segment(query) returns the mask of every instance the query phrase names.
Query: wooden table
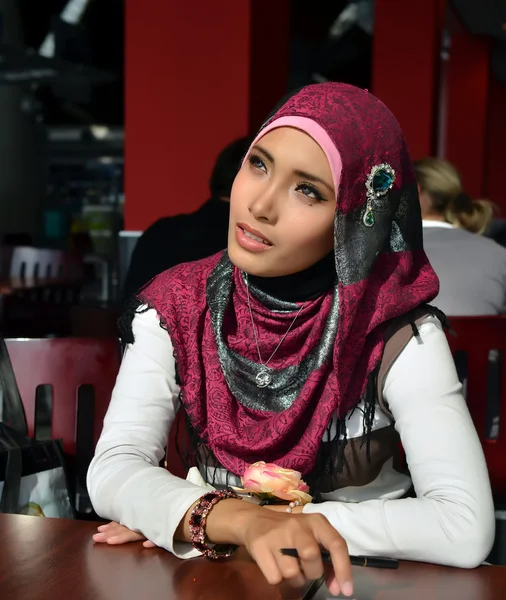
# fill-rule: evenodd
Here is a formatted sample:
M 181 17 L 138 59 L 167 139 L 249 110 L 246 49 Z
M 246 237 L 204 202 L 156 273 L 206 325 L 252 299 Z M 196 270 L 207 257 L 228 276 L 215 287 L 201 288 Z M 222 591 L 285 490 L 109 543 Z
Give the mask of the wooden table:
M 52 600 L 56 598 L 75 600 L 278 600 L 284 598 L 301 598 L 298 594 L 268 585 L 254 563 L 244 554 L 218 564 L 203 559 L 181 561 L 164 551 L 157 549 L 143 549 L 141 543 L 116 547 L 94 544 L 91 537 L 96 527 L 95 523 L 0 514 L 0 599 L 5 600 Z M 355 600 L 497 600 L 506 597 L 506 567 L 483 567 L 470 571 L 413 563 L 403 563 L 398 571 L 354 568 Z M 327 598 L 324 593 L 317 598 Z

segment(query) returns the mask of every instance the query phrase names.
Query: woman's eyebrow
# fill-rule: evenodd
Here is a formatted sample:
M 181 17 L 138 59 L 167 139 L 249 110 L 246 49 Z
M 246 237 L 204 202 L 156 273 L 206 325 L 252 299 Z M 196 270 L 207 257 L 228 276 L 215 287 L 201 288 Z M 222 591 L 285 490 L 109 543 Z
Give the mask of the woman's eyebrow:
M 323 179 L 317 176 L 311 174 L 304 171 L 295 170 L 294 173 L 298 176 L 313 182 L 322 184 L 323 185 L 328 188 L 328 189 L 333 195 L 334 191 L 334 190 L 333 186 L 328 183 Z
M 320 177 L 309 173 L 305 171 L 298 170 L 294 170 L 294 172 L 297 176 L 308 180 L 312 182 L 319 183 L 323 185 L 333 194 L 335 193 L 333 186 Z M 253 150 L 256 150 L 265 156 L 265 157 L 271 164 L 275 165 L 275 159 L 266 149 L 259 145 L 256 145 Z
M 260 152 L 273 164 L 275 163 L 275 161 L 272 155 L 260 145 L 256 145 L 254 148 L 254 150 L 256 150 Z

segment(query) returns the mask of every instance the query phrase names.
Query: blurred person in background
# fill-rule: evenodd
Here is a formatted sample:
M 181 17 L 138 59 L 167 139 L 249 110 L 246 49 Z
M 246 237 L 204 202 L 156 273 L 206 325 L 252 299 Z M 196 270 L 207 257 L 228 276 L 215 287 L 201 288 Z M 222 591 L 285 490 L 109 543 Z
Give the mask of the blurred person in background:
M 209 183 L 211 197 L 196 212 L 161 218 L 149 227 L 140 237 L 134 250 L 126 278 L 123 299 L 127 300 L 156 275 L 178 264 L 197 260 L 213 255 L 227 246 L 229 219 L 229 199 L 232 185 L 242 160 L 253 138 L 243 137 L 232 142 L 221 151 L 216 160 Z
M 506 219 L 494 219 L 485 233 L 486 236 L 494 240 L 494 241 L 502 246 L 506 247 Z
M 506 308 L 506 249 L 482 235 L 489 226 L 494 216 L 494 205 L 486 200 L 473 200 L 464 191 L 460 175 L 453 165 L 442 159 L 430 157 L 415 161 L 415 166 L 423 223 L 423 238 L 425 251 L 440 281 L 440 291 L 434 303 L 449 316 L 468 315 L 491 315 L 504 313 Z

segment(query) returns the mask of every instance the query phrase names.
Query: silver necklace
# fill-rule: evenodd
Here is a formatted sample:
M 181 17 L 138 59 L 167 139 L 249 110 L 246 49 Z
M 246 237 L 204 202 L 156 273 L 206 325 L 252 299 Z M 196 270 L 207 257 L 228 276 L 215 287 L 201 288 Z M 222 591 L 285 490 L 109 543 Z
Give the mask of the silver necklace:
M 259 359 L 261 366 L 260 371 L 256 374 L 255 379 L 257 387 L 262 388 L 268 387 L 272 381 L 271 369 L 267 366 L 280 347 L 295 323 L 295 322 L 306 304 L 307 301 L 304 302 L 293 319 L 290 325 L 278 344 L 265 363 L 263 362 L 259 346 L 257 331 L 253 316 L 251 305 L 248 279 L 247 274 L 245 278 L 247 293 L 248 306 Z

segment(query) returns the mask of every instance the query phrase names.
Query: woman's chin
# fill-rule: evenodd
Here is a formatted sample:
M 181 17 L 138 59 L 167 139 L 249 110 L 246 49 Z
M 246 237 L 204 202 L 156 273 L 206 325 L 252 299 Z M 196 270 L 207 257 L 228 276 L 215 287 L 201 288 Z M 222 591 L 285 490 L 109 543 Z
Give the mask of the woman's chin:
M 237 244 L 233 243 L 228 245 L 228 249 L 227 249 L 230 260 L 235 267 L 250 275 L 261 277 L 274 277 L 279 275 L 278 270 L 271 259 L 263 254 L 257 254 L 251 253 L 241 248 Z

